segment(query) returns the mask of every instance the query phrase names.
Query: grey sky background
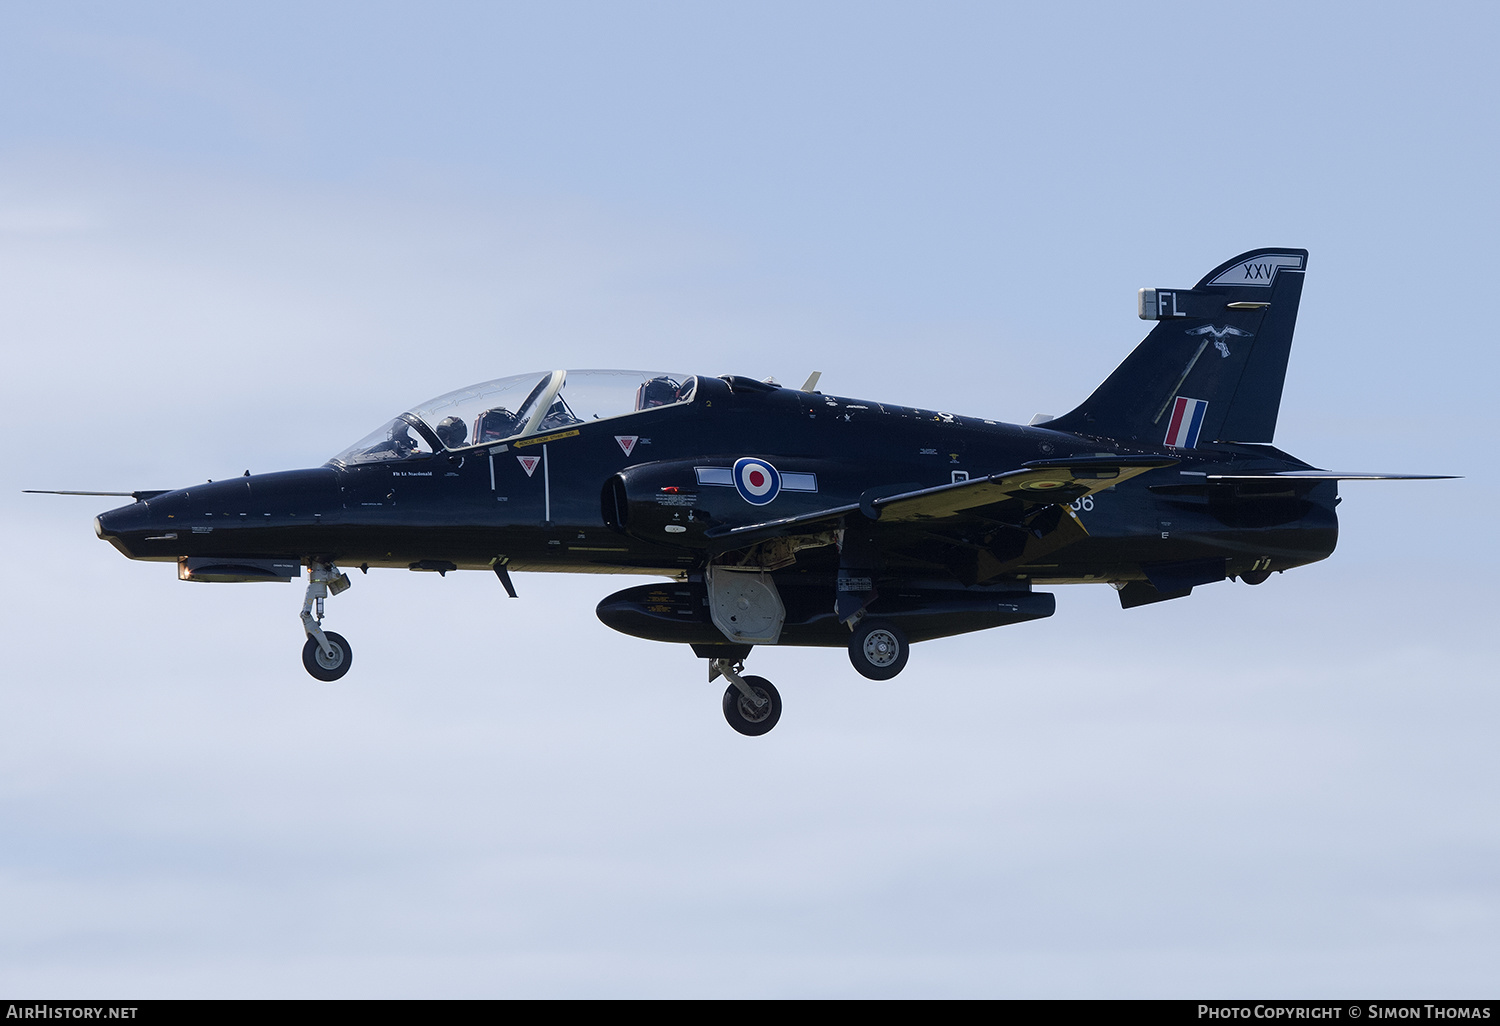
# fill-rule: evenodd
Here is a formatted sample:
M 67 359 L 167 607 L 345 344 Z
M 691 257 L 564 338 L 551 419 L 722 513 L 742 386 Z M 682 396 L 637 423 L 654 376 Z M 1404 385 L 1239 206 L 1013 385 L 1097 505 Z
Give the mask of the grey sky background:
M 0 627 L 0 991 L 61 996 L 1478 996 L 1500 981 L 1500 755 L 1496 755 L 1494 461 L 1497 20 L 1494 6 L 1177 5 L 821 4 L 258 4 L 238 12 L 192 4 L 2 4 L 0 15 L 0 393 L 13 430 Z M 1075 406 L 1143 336 L 1134 290 L 1189 285 L 1224 258 L 1260 245 L 1306 246 L 1312 257 L 1276 443 L 1325 468 L 1464 474 L 1461 482 L 1344 485 L 1339 552 L 1255 589 L 1226 582 L 1159 606 L 1121 612 L 1109 588 L 1062 588 L 1052 620 L 919 646 L 898 682 L 867 684 L 837 651 L 757 650 L 749 666 L 779 684 L 787 713 L 765 739 L 733 735 L 691 654 L 609 632 L 592 606 L 634 578 L 520 575 L 514 603 L 487 576 L 372 573 L 328 606 L 356 653 L 350 677 L 322 686 L 299 667 L 301 587 L 190 587 L 161 565 L 128 563 L 91 534 L 100 500 L 19 495 L 20 488 L 148 488 L 319 463 L 404 407 L 469 382 L 544 367 L 634 366 L 801 379 L 817 368 L 830 392 L 1018 421 Z

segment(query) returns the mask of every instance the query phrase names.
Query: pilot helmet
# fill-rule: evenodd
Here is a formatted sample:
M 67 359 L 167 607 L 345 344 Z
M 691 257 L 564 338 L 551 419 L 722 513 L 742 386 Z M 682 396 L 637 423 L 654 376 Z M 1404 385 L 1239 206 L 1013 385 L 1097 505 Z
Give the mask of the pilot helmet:
M 463 444 L 467 436 L 467 426 L 461 418 L 454 416 L 445 417 L 437 426 L 436 434 L 445 446 L 450 449 L 457 448 Z

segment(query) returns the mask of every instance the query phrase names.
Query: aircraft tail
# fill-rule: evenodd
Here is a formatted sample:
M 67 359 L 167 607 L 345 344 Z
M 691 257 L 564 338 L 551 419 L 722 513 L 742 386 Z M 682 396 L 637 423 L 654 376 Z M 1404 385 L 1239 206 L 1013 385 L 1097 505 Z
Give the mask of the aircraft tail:
M 1246 252 L 1218 266 L 1190 290 L 1140 289 L 1139 317 L 1160 322 L 1113 373 L 1077 409 L 1045 424 L 1050 428 L 1150 445 L 1190 448 L 1216 441 L 1270 443 L 1273 439 L 1308 255 L 1303 249 L 1269 248 Z

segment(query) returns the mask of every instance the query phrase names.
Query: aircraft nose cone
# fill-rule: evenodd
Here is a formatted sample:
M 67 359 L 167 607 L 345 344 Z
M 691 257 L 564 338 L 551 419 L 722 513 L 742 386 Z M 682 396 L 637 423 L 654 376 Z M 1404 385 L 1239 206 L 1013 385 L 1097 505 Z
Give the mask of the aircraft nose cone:
M 123 554 L 131 558 L 137 557 L 129 542 L 155 525 L 148 523 L 148 512 L 145 504 L 140 502 L 101 513 L 94 518 L 94 529 L 99 538 L 113 545 Z
M 134 519 L 139 519 L 139 512 L 132 506 L 126 506 L 104 512 L 94 517 L 94 528 L 97 536 L 102 540 L 109 540 L 119 537 L 128 527 L 125 521 L 131 519 L 134 513 Z

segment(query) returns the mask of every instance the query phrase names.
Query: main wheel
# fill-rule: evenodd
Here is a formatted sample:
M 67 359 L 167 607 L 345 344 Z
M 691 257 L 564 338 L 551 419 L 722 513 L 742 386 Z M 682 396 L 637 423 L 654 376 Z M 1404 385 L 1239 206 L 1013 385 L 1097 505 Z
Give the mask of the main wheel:
M 307 672 L 315 678 L 322 681 L 336 681 L 347 673 L 352 663 L 352 650 L 344 637 L 336 632 L 325 632 L 325 636 L 335 651 L 332 659 L 325 655 L 317 641 L 309 635 L 303 650 L 302 659 Z
M 722 702 L 724 715 L 730 726 L 739 733 L 749 736 L 758 736 L 769 732 L 779 720 L 782 708 L 781 698 L 778 691 L 767 679 L 757 676 L 746 676 L 742 679 L 761 697 L 767 699 L 765 705 L 758 707 L 750 701 L 732 684 L 726 689 Z
M 863 620 L 855 629 L 849 641 L 849 656 L 854 668 L 864 677 L 874 680 L 889 680 L 898 675 L 906 664 L 909 655 L 907 637 L 897 626 L 878 620 Z

